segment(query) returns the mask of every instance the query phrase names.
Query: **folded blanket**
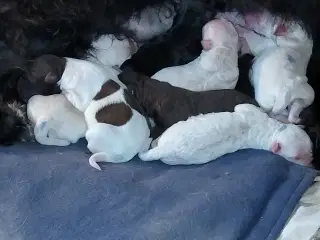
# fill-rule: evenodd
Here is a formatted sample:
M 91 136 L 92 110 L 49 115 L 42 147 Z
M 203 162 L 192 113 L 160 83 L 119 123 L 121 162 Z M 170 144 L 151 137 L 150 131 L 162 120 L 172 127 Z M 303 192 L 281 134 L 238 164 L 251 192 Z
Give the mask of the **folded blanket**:
M 268 152 L 253 150 L 246 150 L 227 155 L 205 165 L 193 166 L 168 166 L 159 162 L 145 163 L 137 159 L 124 164 L 104 164 L 101 172 L 89 166 L 85 146 L 79 144 L 64 148 L 33 145 L 23 145 L 0 149 L 0 240 L 55 240 L 90 239 L 95 240 L 136 239 L 165 240 L 169 239 L 226 240 L 271 240 L 277 238 L 301 197 L 313 181 L 318 172 L 291 163 Z

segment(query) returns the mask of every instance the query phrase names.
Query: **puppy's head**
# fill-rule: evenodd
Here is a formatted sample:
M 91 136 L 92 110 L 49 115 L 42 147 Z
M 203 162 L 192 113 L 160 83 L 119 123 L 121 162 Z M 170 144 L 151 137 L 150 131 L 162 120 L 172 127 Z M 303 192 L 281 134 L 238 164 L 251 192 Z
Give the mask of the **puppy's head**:
M 222 46 L 231 47 L 238 50 L 238 34 L 236 30 L 232 24 L 228 21 L 224 19 L 216 19 L 209 22 L 203 27 L 202 32 L 202 36 L 203 38 L 201 42 L 202 46 L 205 51 L 208 51 L 216 46 Z
M 313 159 L 312 150 L 312 143 L 310 138 L 304 130 L 298 126 L 291 124 L 283 124 L 280 128 L 275 134 L 272 142 L 271 151 L 276 154 L 282 156 L 290 161 L 294 162 L 298 164 L 306 166 L 310 164 Z
M 52 55 L 44 55 L 39 57 L 34 60 L 29 62 L 25 76 L 19 79 L 17 87 L 20 96 L 23 101 L 27 102 L 32 96 L 37 95 L 49 95 L 53 94 L 60 93 L 60 90 L 57 83 L 61 78 L 64 72 L 66 65 L 66 59 Z

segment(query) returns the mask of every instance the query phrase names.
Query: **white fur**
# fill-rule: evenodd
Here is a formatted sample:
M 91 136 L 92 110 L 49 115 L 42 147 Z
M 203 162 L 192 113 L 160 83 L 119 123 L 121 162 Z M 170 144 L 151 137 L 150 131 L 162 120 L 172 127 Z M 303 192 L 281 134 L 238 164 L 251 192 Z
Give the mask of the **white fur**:
M 246 16 L 244 16 L 235 11 L 231 12 L 226 12 L 217 14 L 217 18 L 226 19 L 233 23 L 239 35 L 239 39 L 241 47 L 241 54 L 249 53 L 257 56 L 260 52 L 268 47 L 276 46 L 276 45 L 273 33 L 274 33 L 274 23 L 271 19 L 267 13 L 261 15 L 261 18 L 257 19 L 257 20 L 256 24 L 248 23 L 246 21 Z M 256 32 L 260 33 L 261 35 L 257 34 Z
M 172 27 L 175 15 L 177 15 L 169 10 L 173 10 L 173 8 L 170 4 L 166 4 L 152 7 L 148 7 L 142 11 L 139 17 L 133 16 L 124 26 L 125 28 L 134 32 L 137 40 L 142 41 L 148 40 L 163 33 L 167 31 Z
M 34 126 L 34 134 L 35 138 L 40 144 L 47 145 L 66 146 L 72 143 L 76 143 L 79 139 L 84 137 L 87 127 L 83 113 L 78 110 L 68 101 L 66 97 L 61 94 L 54 94 L 56 95 L 46 96 L 36 95 L 29 99 L 27 106 L 27 112 L 28 118 Z
M 313 102 L 315 95 L 314 91 L 307 81 L 306 72 L 306 60 L 300 53 L 293 50 L 293 49 L 281 47 L 274 47 L 263 51 L 256 59 L 253 64 L 250 76 L 255 92 L 255 97 L 260 106 L 267 111 L 271 111 L 275 114 L 282 114 L 288 107 L 289 111 L 288 121 L 294 123 L 300 123 L 299 115 L 304 108 L 308 106 Z
M 192 117 L 185 121 L 178 122 L 168 129 L 151 145 L 153 148 L 146 152 L 139 154 L 140 158 L 144 161 L 160 160 L 165 163 L 171 165 L 203 164 L 216 159 L 225 154 L 234 152 L 240 149 L 252 148 L 256 149 L 271 150 L 273 143 L 280 143 L 282 147 L 278 154 L 286 158 L 290 161 L 303 165 L 308 165 L 311 160 L 311 150 L 312 144 L 310 139 L 306 133 L 299 127 L 291 124 L 286 125 L 271 118 L 259 108 L 249 104 L 242 104 L 235 107 L 235 112 L 231 112 L 213 113 Z M 294 159 L 299 154 L 305 156 L 305 159 L 298 161 Z
M 200 56 L 193 61 L 185 65 L 166 68 L 161 70 L 151 77 L 153 78 L 162 81 L 170 83 L 171 85 L 195 91 L 201 91 L 219 89 L 233 89 L 237 82 L 239 74 L 238 65 L 238 35 L 232 24 L 225 20 L 214 20 L 207 23 L 203 28 L 203 41 L 207 41 L 211 42 L 211 49 L 207 51 L 203 50 Z
M 119 40 L 112 35 L 113 34 L 109 34 L 101 37 L 96 41 L 92 43 L 93 50 L 91 51 L 89 56 L 87 60 L 108 66 L 122 66 L 123 62 L 130 58 L 138 49 L 137 44 L 132 40 L 126 38 L 122 40 Z
M 93 100 L 85 112 L 85 118 L 88 125 L 88 129 L 86 136 L 88 143 L 87 147 L 93 154 L 89 160 L 90 165 L 99 170 L 101 169 L 96 162 L 108 162 L 117 163 L 126 162 L 130 160 L 141 151 L 147 150 L 151 142 L 151 139 L 149 139 L 150 131 L 145 117 L 135 110 L 131 108 L 133 114 L 129 121 L 122 126 L 118 126 L 102 123 L 98 123 L 95 116 L 98 111 L 105 106 L 115 103 L 123 103 L 127 104 L 124 96 L 123 89 L 119 89 L 118 91 L 100 100 Z
M 91 101 L 100 90 L 102 85 L 111 78 L 121 86 L 126 87 L 117 79 L 118 71 L 109 66 L 103 66 L 99 64 L 84 60 L 75 59 L 71 58 L 66 58 L 67 62 L 66 67 L 61 79 L 58 83 L 63 93 L 73 105 L 81 111 L 84 112 L 89 105 Z

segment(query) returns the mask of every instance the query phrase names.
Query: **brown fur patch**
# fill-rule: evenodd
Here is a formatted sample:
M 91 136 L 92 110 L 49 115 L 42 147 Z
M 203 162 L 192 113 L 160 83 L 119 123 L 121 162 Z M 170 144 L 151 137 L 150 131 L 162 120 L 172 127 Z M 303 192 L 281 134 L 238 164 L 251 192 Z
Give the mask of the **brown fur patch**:
M 117 126 L 121 126 L 128 122 L 131 118 L 133 114 L 131 108 L 127 105 L 124 103 L 114 103 L 116 104 L 111 104 L 100 109 L 96 114 L 96 120 L 101 123 L 105 123 Z
M 102 85 L 101 89 L 96 95 L 93 99 L 97 101 L 104 98 L 114 93 L 120 89 L 120 85 L 114 81 L 110 79 Z

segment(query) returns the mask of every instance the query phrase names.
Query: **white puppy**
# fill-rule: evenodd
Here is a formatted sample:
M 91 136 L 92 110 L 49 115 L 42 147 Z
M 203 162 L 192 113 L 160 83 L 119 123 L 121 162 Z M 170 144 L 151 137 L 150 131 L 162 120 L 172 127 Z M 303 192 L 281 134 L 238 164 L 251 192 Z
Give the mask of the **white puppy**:
M 193 61 L 185 65 L 166 68 L 161 70 L 151 77 L 160 81 L 169 82 L 171 85 L 194 91 L 200 91 L 220 89 L 234 89 L 238 79 L 239 74 L 238 65 L 238 50 L 239 46 L 238 39 L 238 35 L 232 24 L 228 21 L 223 19 L 224 20 L 213 20 L 207 23 L 203 28 L 203 39 L 201 43 L 204 49 L 199 57 Z
M 305 76 L 306 72 L 305 58 L 301 57 L 301 54 L 289 48 L 279 47 L 275 47 L 273 48 L 264 50 L 256 59 L 253 64 L 250 76 L 251 81 L 254 87 L 255 95 L 255 99 L 264 110 L 271 112 L 274 114 L 282 114 L 289 109 L 288 122 L 299 124 L 300 120 L 299 116 L 302 110 L 313 103 L 315 95 L 313 88 L 308 83 L 307 77 Z
M 235 12 L 219 14 L 219 17 L 226 18 L 234 22 L 241 38 L 245 40 L 248 46 L 249 52 L 256 56 L 250 76 L 255 92 L 255 97 L 258 103 L 267 111 L 272 111 L 272 114 L 287 116 L 288 121 L 292 123 L 300 123 L 299 115 L 303 109 L 311 104 L 314 99 L 314 91 L 307 82 L 306 72 L 308 63 L 312 53 L 313 42 L 299 24 L 292 22 L 283 22 L 280 18 L 272 16 L 269 12 L 265 11 L 262 13 L 255 13 L 242 16 Z
M 47 145 L 66 146 L 72 143 L 76 143 L 79 139 L 84 137 L 87 127 L 83 113 L 78 110 L 61 94 L 54 94 L 56 95 L 46 96 L 36 95 L 29 99 L 27 106 L 27 114 L 29 121 L 34 125 L 34 137 L 40 144 Z
M 306 133 L 296 125 L 279 123 L 277 120 L 271 118 L 259 108 L 249 104 L 242 104 L 235 107 L 235 112 L 212 113 L 189 118 L 187 121 L 182 121 L 175 124 L 164 132 L 156 141 L 151 144 L 153 148 L 146 152 L 139 155 L 143 161 L 160 160 L 165 163 L 171 165 L 203 164 L 216 159 L 221 156 L 242 149 L 250 148 L 268 150 L 298 164 L 307 165 L 312 161 L 312 144 L 310 139 Z

